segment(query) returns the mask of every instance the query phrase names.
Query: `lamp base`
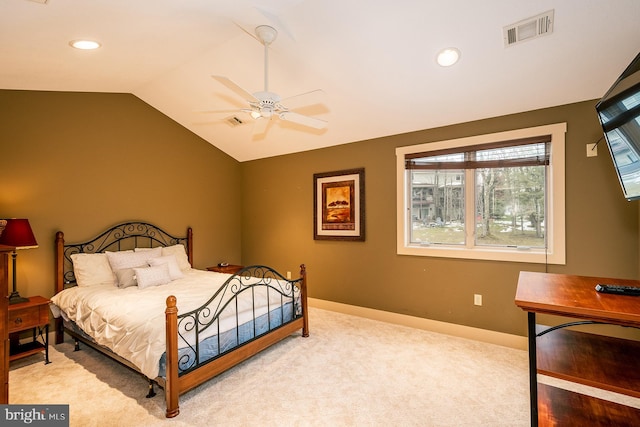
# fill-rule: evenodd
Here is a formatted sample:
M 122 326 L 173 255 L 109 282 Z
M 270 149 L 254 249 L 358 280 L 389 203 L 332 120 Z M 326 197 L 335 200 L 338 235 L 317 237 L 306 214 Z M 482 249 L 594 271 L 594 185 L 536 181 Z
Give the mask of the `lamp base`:
M 27 298 L 21 297 L 17 291 L 15 291 L 11 293 L 9 297 L 9 304 L 13 304 L 25 302 L 27 302 L 30 300 Z

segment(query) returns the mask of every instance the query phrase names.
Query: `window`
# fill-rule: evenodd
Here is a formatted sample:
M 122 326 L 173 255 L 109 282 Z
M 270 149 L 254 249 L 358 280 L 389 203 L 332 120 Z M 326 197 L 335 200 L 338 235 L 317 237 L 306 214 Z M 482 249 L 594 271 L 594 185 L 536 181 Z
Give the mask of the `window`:
M 397 148 L 398 211 L 397 250 L 398 254 L 563 264 L 565 260 L 564 221 L 564 142 L 566 123 L 558 124 L 466 138 Z

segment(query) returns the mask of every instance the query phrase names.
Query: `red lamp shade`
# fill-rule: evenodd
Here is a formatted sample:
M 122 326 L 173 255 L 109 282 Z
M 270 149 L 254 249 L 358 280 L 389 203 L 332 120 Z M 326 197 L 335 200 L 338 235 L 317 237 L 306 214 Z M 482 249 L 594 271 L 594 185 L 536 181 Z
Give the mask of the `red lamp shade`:
M 28 219 L 7 219 L 4 229 L 0 229 L 0 244 L 16 247 L 16 249 L 26 249 L 39 247 L 29 223 Z

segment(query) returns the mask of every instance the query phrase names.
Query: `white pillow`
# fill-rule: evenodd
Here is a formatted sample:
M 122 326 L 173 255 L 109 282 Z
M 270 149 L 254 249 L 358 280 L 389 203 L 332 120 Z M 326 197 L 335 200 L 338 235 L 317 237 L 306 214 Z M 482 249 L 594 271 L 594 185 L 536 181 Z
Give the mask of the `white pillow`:
M 149 259 L 148 262 L 149 266 L 156 266 L 162 264 L 167 264 L 170 276 L 172 280 L 180 279 L 184 277 L 184 275 L 180 269 L 175 255 L 168 255 Z
M 73 271 L 76 277 L 76 283 L 80 286 L 88 286 L 106 284 L 115 285 L 116 280 L 106 255 L 101 253 L 96 254 L 74 254 L 70 256 L 73 263 Z
M 142 289 L 147 287 L 163 285 L 171 282 L 171 277 L 170 277 L 168 264 L 166 263 L 155 266 L 139 268 L 134 268 L 134 270 L 138 287 Z
M 109 263 L 113 271 L 129 268 L 139 267 L 148 265 L 147 260 L 149 259 L 158 257 L 162 255 L 161 248 L 157 247 L 147 251 L 139 252 L 129 251 L 107 252 L 106 253 Z
M 175 245 L 162 248 L 162 256 L 175 255 L 179 268 L 183 271 L 191 269 L 191 265 L 188 258 L 184 245 L 180 244 Z

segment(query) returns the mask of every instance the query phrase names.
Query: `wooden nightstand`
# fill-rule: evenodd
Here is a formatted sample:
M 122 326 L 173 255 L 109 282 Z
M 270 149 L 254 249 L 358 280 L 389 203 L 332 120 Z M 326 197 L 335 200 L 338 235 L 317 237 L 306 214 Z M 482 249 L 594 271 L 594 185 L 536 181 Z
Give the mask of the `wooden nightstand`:
M 244 267 L 240 265 L 227 265 L 225 266 L 217 266 L 207 267 L 207 270 L 221 273 L 234 274 L 236 273 Z
M 8 331 L 10 335 L 10 361 L 22 358 L 39 352 L 44 350 L 45 354 L 45 364 L 50 363 L 48 355 L 49 308 L 49 300 L 40 296 L 29 297 L 29 302 L 13 304 L 9 305 L 8 314 Z M 19 332 L 25 331 L 31 329 L 33 332 L 33 341 L 21 344 L 19 338 Z

